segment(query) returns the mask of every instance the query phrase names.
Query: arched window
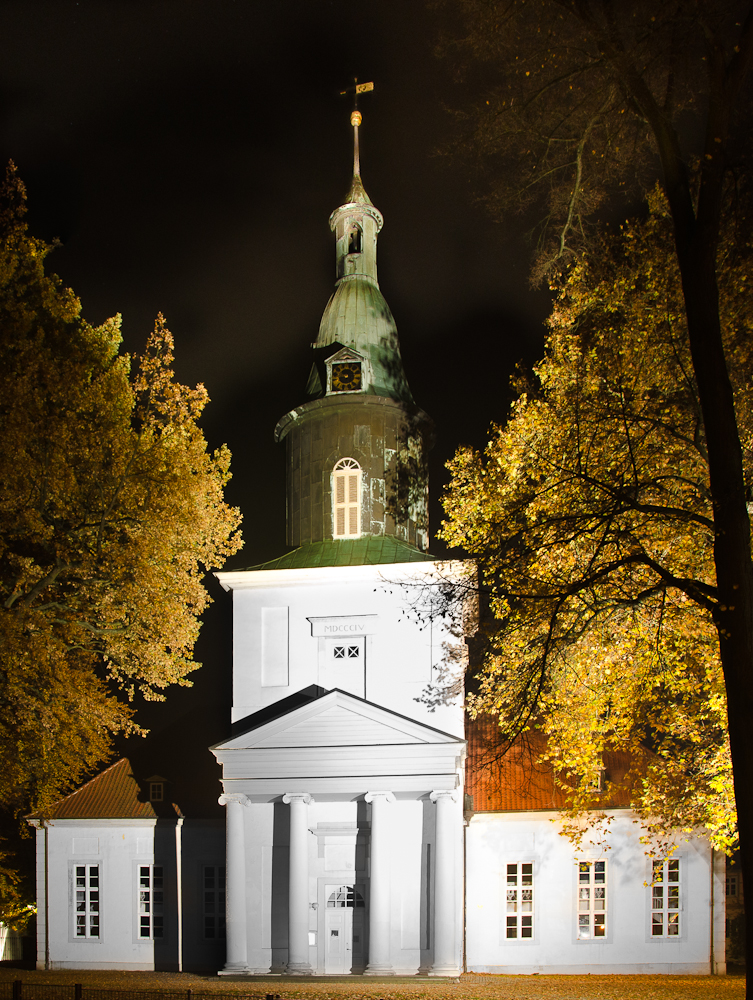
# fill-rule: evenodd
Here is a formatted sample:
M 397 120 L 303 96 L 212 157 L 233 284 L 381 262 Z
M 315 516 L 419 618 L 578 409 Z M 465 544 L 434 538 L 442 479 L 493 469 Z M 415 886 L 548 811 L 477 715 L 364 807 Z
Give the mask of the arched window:
M 348 254 L 360 254 L 362 251 L 362 228 L 355 223 L 351 228 L 348 235 Z
M 327 903 L 327 908 L 365 908 L 365 903 L 363 895 L 356 886 L 347 885 L 345 886 L 339 886 L 337 890 L 331 893 L 328 898 Z
M 332 493 L 333 497 L 333 538 L 354 538 L 360 536 L 361 480 L 361 468 L 352 458 L 344 458 L 337 462 L 333 471 Z

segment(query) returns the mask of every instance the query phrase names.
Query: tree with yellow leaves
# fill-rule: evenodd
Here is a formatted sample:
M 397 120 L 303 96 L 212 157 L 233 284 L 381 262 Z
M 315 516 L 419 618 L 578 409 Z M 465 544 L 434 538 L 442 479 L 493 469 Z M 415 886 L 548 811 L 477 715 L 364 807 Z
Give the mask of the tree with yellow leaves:
M 203 386 L 191 389 L 176 383 L 172 369 L 173 339 L 161 315 L 137 363 L 121 352 L 118 318 L 93 328 L 81 316 L 80 302 L 43 268 L 50 247 L 26 233 L 24 189 L 11 167 L 0 195 L 0 600 L 0 808 L 8 812 L 41 811 L 77 783 L 109 754 L 110 734 L 135 728 L 129 701 L 135 690 L 154 700 L 171 684 L 189 684 L 200 616 L 209 599 L 201 579 L 240 547 L 239 512 L 226 504 L 222 493 L 229 476 L 229 453 L 224 447 L 210 454 L 197 421 L 208 398 Z
M 731 850 L 736 832 L 725 692 L 716 621 L 720 600 L 714 564 L 715 529 L 705 431 L 690 350 L 682 290 L 666 199 L 656 190 L 647 222 L 629 224 L 572 267 L 563 283 L 550 321 L 546 356 L 528 381 L 519 380 L 519 395 L 507 424 L 495 428 L 484 454 L 461 448 L 451 463 L 452 480 L 444 502 L 448 517 L 442 537 L 476 556 L 496 621 L 492 648 L 469 699 L 471 711 L 498 714 L 502 733 L 511 740 L 528 728 L 542 729 L 548 737 L 546 756 L 552 762 L 576 814 L 598 805 L 596 789 L 604 750 L 628 750 L 635 761 L 632 786 L 633 805 L 659 835 L 671 829 L 706 827 L 715 846 Z M 753 278 L 751 246 L 728 227 L 720 246 L 720 312 L 748 484 L 753 471 L 753 313 L 749 288 Z

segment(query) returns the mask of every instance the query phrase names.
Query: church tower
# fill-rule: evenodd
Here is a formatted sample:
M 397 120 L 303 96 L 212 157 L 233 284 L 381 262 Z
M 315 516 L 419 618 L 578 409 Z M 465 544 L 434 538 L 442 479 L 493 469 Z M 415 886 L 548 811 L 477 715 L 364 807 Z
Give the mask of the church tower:
M 233 593 L 233 726 L 230 738 L 212 749 L 223 768 L 223 803 L 227 808 L 227 974 L 401 974 L 458 975 L 462 942 L 462 784 L 465 747 L 462 704 L 463 638 L 447 621 L 424 614 L 426 602 L 466 571 L 462 563 L 436 563 L 428 553 L 426 458 L 432 435 L 430 419 L 415 406 L 401 362 L 396 325 L 377 281 L 376 248 L 383 217 L 363 189 L 358 155 L 359 112 L 354 112 L 354 177 L 345 201 L 329 217 L 336 241 L 336 283 L 315 340 L 306 400 L 279 420 L 274 434 L 287 448 L 287 513 L 289 553 L 249 570 L 217 574 L 222 586 Z
M 315 562 L 398 561 L 418 558 L 428 547 L 427 503 L 428 497 L 427 454 L 432 442 L 432 425 L 427 415 L 415 406 L 401 360 L 396 323 L 379 286 L 377 274 L 377 244 L 384 218 L 366 193 L 360 173 L 359 142 L 360 111 L 351 115 L 354 138 L 353 179 L 345 201 L 331 214 L 329 222 L 335 237 L 336 286 L 325 309 L 313 347 L 313 361 L 306 391 L 308 400 L 285 415 L 276 425 L 275 438 L 286 443 L 287 454 L 287 542 L 292 546 L 304 548 L 298 559 Z

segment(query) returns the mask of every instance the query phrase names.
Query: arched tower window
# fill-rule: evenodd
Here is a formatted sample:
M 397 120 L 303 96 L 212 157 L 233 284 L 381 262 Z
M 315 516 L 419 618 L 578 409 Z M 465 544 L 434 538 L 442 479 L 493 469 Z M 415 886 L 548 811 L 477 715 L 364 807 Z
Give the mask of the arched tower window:
M 358 254 L 362 253 L 362 230 L 360 226 L 356 224 L 351 226 L 348 236 L 348 254 Z
M 360 522 L 361 500 L 361 469 L 358 463 L 351 458 L 343 458 L 334 466 L 332 487 L 333 503 L 333 538 L 354 538 L 360 536 L 361 526 Z

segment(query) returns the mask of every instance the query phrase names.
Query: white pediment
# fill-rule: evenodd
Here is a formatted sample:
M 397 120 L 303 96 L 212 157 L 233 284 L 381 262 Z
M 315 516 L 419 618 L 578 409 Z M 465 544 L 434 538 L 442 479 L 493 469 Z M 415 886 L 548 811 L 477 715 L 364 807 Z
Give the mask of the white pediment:
M 365 359 L 364 355 L 348 347 L 345 347 L 340 350 L 326 359 L 325 364 L 330 365 L 333 363 L 350 361 L 359 362 L 363 362 Z
M 336 689 L 312 702 L 292 710 L 284 716 L 262 724 L 215 747 L 216 751 L 250 749 L 324 747 L 370 747 L 414 744 L 456 744 L 464 742 L 446 733 L 434 729 Z

